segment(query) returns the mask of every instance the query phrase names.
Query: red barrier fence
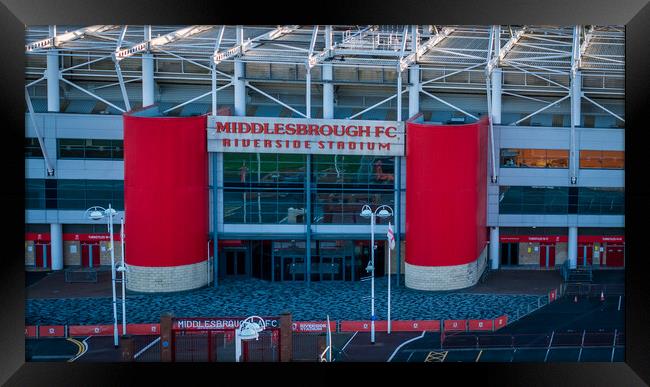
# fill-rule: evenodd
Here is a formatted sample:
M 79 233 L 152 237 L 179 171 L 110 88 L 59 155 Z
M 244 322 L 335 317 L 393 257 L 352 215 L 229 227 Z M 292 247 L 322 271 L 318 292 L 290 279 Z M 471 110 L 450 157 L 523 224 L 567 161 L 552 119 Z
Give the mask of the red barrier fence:
M 492 331 L 494 326 L 494 321 L 492 320 L 468 320 L 468 330 L 471 331 Z
M 504 315 L 500 317 L 494 319 L 494 329 L 495 331 L 507 325 L 508 317 L 507 315 Z
M 440 332 L 440 320 L 407 320 L 401 321 L 391 321 L 391 331 L 400 332 L 419 331 L 423 331 Z
M 38 334 L 40 338 L 47 337 L 65 337 L 65 330 L 64 326 L 40 326 L 38 330 Z
M 296 321 L 292 323 L 292 331 L 294 332 L 309 333 L 307 332 L 314 333 L 323 333 L 327 332 L 327 321 L 303 322 Z M 336 332 L 336 321 L 330 321 L 330 329 L 332 332 Z
M 38 331 L 36 326 L 26 326 L 25 329 L 25 336 L 29 338 L 36 338 L 38 335 Z
M 449 332 L 467 331 L 467 321 L 465 320 L 444 320 L 444 331 Z

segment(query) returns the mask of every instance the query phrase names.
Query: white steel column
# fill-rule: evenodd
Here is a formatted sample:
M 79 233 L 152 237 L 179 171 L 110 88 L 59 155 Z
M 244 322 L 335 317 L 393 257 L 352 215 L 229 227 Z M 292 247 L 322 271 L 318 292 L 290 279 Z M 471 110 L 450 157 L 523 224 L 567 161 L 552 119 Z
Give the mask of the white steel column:
M 52 270 L 63 270 L 63 257 L 62 234 L 62 225 L 59 223 L 51 223 L 50 226 L 51 248 L 51 266 Z
M 412 65 L 409 70 L 409 118 L 419 113 L 420 109 L 419 102 L 419 93 L 420 89 L 419 76 L 419 65 Z
M 321 66 L 323 85 L 323 118 L 328 118 L 330 119 L 334 117 L 334 96 L 333 73 L 333 65 L 329 61 Z M 332 47 L 332 26 L 328 24 L 325 28 L 325 48 L 328 49 Z
M 142 92 L 143 106 L 148 106 L 154 104 L 154 63 L 153 54 L 147 52 L 142 54 Z M 144 29 L 144 40 L 148 42 L 151 38 L 151 25 L 146 25 Z
M 495 125 L 501 124 L 501 120 L 502 116 L 501 112 L 502 100 L 502 94 L 501 90 L 502 84 L 502 68 L 494 68 L 491 74 L 491 102 L 492 112 L 491 117 Z
M 499 227 L 490 227 L 490 240 L 489 255 L 491 263 L 491 270 L 495 270 L 499 268 L 499 250 L 500 245 L 499 238 Z
M 577 153 L 578 153 L 576 136 L 574 128 L 580 126 L 581 122 L 581 73 L 577 70 L 572 77 L 571 86 L 571 122 L 570 145 L 570 162 L 571 184 L 576 184 L 577 180 L 578 160 Z
M 414 63 L 409 70 L 409 118 L 419 113 L 420 109 L 419 102 L 420 82 L 419 65 Z M 418 40 L 417 25 L 413 25 L 411 28 L 411 51 L 417 53 L 418 45 Z M 415 59 L 417 62 L 417 55 Z
M 234 85 L 234 107 L 236 116 L 246 116 L 246 93 L 244 77 L 244 64 L 240 59 L 234 61 L 234 77 L 233 81 Z
M 47 94 L 48 112 L 60 112 L 60 101 L 59 78 L 60 74 L 58 53 L 57 49 L 53 47 L 54 48 L 49 49 L 47 55 L 47 66 L 46 70 L 47 86 Z M 50 26 L 50 37 L 56 37 L 56 26 Z
M 577 266 L 578 242 L 578 232 L 577 227 L 569 227 L 568 244 L 568 251 L 569 267 L 574 270 Z

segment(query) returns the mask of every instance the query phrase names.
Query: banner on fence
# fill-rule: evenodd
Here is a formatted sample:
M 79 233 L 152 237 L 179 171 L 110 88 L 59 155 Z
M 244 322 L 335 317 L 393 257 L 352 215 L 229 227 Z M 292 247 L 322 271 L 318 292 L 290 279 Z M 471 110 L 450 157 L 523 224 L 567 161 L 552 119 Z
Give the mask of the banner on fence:
M 88 326 L 68 326 L 68 336 L 112 336 L 114 333 L 113 325 L 92 325 Z M 118 334 L 122 334 L 122 326 L 118 324 Z M 128 331 L 128 325 L 127 327 L 127 333 Z
M 455 331 L 466 331 L 467 329 L 467 321 L 465 320 L 444 320 L 444 330 L 448 332 Z
M 127 324 L 127 333 L 131 335 L 156 335 L 160 334 L 160 324 Z
M 371 321 L 340 321 L 340 328 L 341 332 L 355 332 L 359 331 L 364 332 L 369 332 L 371 329 Z M 375 321 L 375 331 L 387 331 L 387 321 Z
M 38 330 L 39 336 L 39 337 L 43 338 L 44 337 L 64 337 L 65 335 L 65 330 L 64 326 L 40 326 Z
M 323 333 L 327 332 L 327 321 L 299 322 L 292 322 L 292 331 L 296 332 L 307 333 L 311 332 L 314 333 Z M 336 331 L 336 321 L 330 321 L 330 327 L 331 331 Z
M 36 338 L 37 336 L 37 327 L 35 326 L 26 326 L 25 329 L 25 336 L 29 338 Z
M 398 332 L 414 332 L 429 331 L 436 332 L 440 331 L 440 320 L 405 320 L 401 321 L 391 321 L 391 330 Z
M 468 331 L 492 331 L 494 323 L 493 320 L 469 320 L 468 323 L 469 327 Z
M 508 316 L 507 315 L 503 315 L 503 316 L 495 318 L 494 321 L 494 330 L 497 330 L 507 325 Z

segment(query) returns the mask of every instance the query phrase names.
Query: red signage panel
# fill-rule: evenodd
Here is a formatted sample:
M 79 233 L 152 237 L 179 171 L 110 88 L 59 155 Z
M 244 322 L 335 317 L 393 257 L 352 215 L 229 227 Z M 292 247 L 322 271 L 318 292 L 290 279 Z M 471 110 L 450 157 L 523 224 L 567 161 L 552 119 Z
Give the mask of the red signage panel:
M 467 321 L 465 320 L 444 320 L 444 331 L 450 332 L 451 331 L 466 331 L 467 329 Z
M 68 326 L 68 332 L 69 336 L 112 336 L 114 333 L 113 325 L 90 325 L 88 326 Z M 121 323 L 118 327 L 118 334 L 122 335 L 122 326 Z M 128 326 L 127 329 L 128 332 Z
M 65 331 L 64 326 L 40 326 L 39 329 L 39 337 L 64 337 L 65 335 Z
M 340 326 L 341 332 L 358 332 L 356 331 L 365 332 L 370 332 L 371 328 L 371 321 L 341 321 Z M 387 321 L 383 320 L 381 321 L 375 321 L 375 331 L 387 331 Z
M 25 329 L 25 336 L 29 338 L 35 338 L 37 337 L 37 333 L 38 331 L 36 326 L 26 326 Z
M 155 335 L 160 334 L 160 324 L 127 324 L 127 334 L 134 335 Z
M 327 321 L 303 322 L 297 322 L 292 322 L 292 331 L 297 332 L 320 332 L 322 333 L 327 332 Z M 330 321 L 330 332 L 336 332 L 336 324 L 334 321 Z
M 557 297 L 557 289 L 552 289 L 554 290 L 550 291 L 548 296 L 549 298 L 549 303 L 550 303 L 555 301 Z
M 566 235 L 545 236 L 533 235 L 500 235 L 499 240 L 504 243 L 527 242 L 533 243 L 546 242 L 553 243 L 564 242 L 568 242 L 568 236 Z M 578 242 L 583 243 L 593 243 L 616 242 L 624 242 L 624 236 L 595 236 L 583 235 L 578 237 Z
M 507 319 L 508 319 L 507 315 L 503 315 L 494 319 L 494 330 L 497 330 L 507 325 Z
M 468 323 L 469 329 L 467 330 L 472 331 L 492 331 L 493 329 L 493 320 L 469 320 Z
M 397 321 L 391 321 L 391 330 L 397 332 L 408 332 L 415 331 L 419 332 L 423 331 L 440 332 L 440 320 L 409 320 L 401 321 Z

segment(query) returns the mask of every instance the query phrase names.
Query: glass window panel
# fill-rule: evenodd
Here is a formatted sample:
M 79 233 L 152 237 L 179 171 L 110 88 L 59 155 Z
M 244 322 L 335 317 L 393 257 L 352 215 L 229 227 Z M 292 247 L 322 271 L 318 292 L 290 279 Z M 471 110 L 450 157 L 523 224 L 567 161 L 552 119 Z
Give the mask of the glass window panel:
M 58 139 L 58 157 L 62 159 L 69 158 L 84 158 L 84 153 L 85 145 L 84 140 L 80 139 Z
M 605 169 L 624 169 L 624 151 L 602 151 L 602 167 Z
M 548 149 L 550 150 L 546 150 L 546 167 L 551 168 L 568 168 L 569 150 L 554 150 Z
M 580 163 L 579 161 L 580 168 L 602 168 L 602 151 L 594 150 L 581 150 L 580 153 Z
M 42 150 L 39 143 L 37 138 L 25 138 L 25 157 L 28 158 L 42 158 L 43 156 Z
M 520 159 L 520 166 L 525 167 L 531 167 L 542 168 L 546 166 L 546 151 L 538 149 L 522 149 Z

